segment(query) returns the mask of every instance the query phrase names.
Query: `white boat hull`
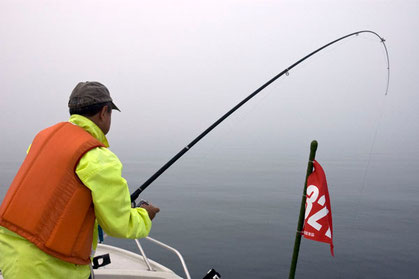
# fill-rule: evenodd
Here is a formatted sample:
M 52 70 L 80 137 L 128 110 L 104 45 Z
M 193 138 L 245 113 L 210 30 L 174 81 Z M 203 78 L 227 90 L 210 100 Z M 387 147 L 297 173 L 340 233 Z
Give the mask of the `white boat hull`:
M 150 279 L 181 279 L 173 271 L 158 263 L 149 259 L 148 260 L 153 270 L 150 271 L 143 257 L 139 255 L 129 251 L 112 246 L 101 244 L 99 244 L 96 251 L 96 255 L 110 254 L 111 263 L 103 267 L 94 270 L 95 279 L 109 278 Z

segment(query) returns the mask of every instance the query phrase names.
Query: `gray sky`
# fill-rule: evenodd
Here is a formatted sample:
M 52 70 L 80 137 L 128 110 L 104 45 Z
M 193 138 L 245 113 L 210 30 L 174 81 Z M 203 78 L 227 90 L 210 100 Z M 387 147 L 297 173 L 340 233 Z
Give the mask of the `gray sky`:
M 161 153 L 167 160 L 225 112 L 277 73 L 318 47 L 345 34 L 364 29 L 374 30 L 386 39 L 390 55 L 391 75 L 389 95 L 384 98 L 386 79 L 386 63 L 384 51 L 378 39 L 369 35 L 363 35 L 336 45 L 291 71 L 291 75 L 280 79 L 227 121 L 202 143 L 203 147 L 217 145 L 255 149 L 306 150 L 309 141 L 315 137 L 330 149 L 340 150 L 349 144 L 356 146 L 354 152 L 369 153 L 377 125 L 378 131 L 374 147 L 376 152 L 400 152 L 418 155 L 418 98 L 417 68 L 419 43 L 415 32 L 419 27 L 418 11 L 419 5 L 416 1 L 203 1 L 10 1 L 0 0 L 0 66 L 1 156 L 12 156 L 25 150 L 37 131 L 58 121 L 68 120 L 67 102 L 70 92 L 79 81 L 96 80 L 108 86 L 115 101 L 122 111 L 113 114 L 113 126 L 109 135 L 111 147 L 123 157 L 134 147 L 142 155 Z

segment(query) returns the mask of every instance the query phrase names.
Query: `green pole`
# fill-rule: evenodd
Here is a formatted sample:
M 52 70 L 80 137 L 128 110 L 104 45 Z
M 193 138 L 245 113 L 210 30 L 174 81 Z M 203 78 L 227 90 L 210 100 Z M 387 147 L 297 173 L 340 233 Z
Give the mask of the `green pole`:
M 301 232 L 303 228 L 305 211 L 306 195 L 307 184 L 307 180 L 313 169 L 313 163 L 315 156 L 318 144 L 316 140 L 312 140 L 310 148 L 310 152 L 306 175 L 304 187 L 303 195 L 301 203 L 298 223 L 294 247 L 292 259 L 289 276 L 289 279 L 294 279 L 295 275 L 298 258 L 299 251 L 301 239 Z

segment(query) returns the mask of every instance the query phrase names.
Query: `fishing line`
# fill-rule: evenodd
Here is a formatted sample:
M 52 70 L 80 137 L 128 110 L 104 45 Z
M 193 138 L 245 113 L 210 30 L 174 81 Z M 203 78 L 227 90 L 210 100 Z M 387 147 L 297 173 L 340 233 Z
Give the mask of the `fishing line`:
M 365 171 L 364 172 L 362 183 L 362 186 L 360 191 L 362 195 L 363 190 L 364 191 L 366 183 L 367 176 L 369 169 L 375 144 L 376 142 L 378 132 L 381 125 L 381 123 L 384 113 L 384 100 L 383 102 L 380 106 L 379 112 L 380 111 L 376 126 L 373 137 L 373 141 L 372 141 L 368 155 L 368 157 Z
M 378 37 L 381 41 L 385 50 L 387 58 L 388 72 L 387 88 L 386 89 L 385 95 L 387 95 L 389 83 L 390 71 L 389 60 L 387 48 L 385 44 L 385 40 L 374 31 L 367 30 L 363 30 L 346 35 L 328 43 L 307 55 L 288 67 L 278 74 L 272 78 L 226 113 L 216 121 L 214 123 L 198 136 L 164 165 L 153 175 L 138 188 L 135 192 L 131 194 L 131 201 L 135 207 L 135 201 L 139 196 L 142 191 L 143 191 L 155 180 L 163 173 L 174 163 L 193 147 L 197 143 L 210 132 L 233 113 L 242 106 L 276 80 L 285 74 L 288 75 L 291 70 L 302 62 L 324 49 L 336 43 L 349 37 L 356 36 L 362 33 L 368 33 Z
M 377 138 L 378 133 L 380 129 L 384 113 L 385 102 L 386 98 L 382 98 L 384 99 L 379 103 L 378 108 L 378 116 L 376 116 L 376 120 L 372 122 L 375 124 L 372 140 L 367 157 L 367 161 L 365 167 L 363 169 L 363 173 L 361 183 L 361 188 L 359 191 L 359 198 L 356 199 L 352 208 L 356 208 L 354 217 L 350 223 L 349 227 L 354 230 L 359 231 L 360 227 L 360 220 L 361 202 L 363 197 L 363 193 L 366 187 L 366 182 L 371 165 L 372 157 Z M 343 273 L 344 275 L 345 269 L 344 270 L 346 258 L 342 258 L 342 264 L 337 258 L 335 263 L 337 267 L 338 274 L 337 278 L 344 278 Z M 358 274 L 362 271 L 358 270 L 355 274 Z M 350 242 L 355 241 L 352 239 L 350 239 Z
M 363 192 L 365 191 L 367 179 L 371 164 L 372 158 L 373 153 L 377 138 L 378 133 L 381 126 L 384 113 L 386 98 L 384 98 L 378 106 L 378 113 L 377 120 L 374 121 L 375 125 L 372 142 L 367 156 L 367 160 L 365 168 L 363 172 L 363 177 L 361 183 L 361 188 L 359 192 L 360 197 L 357 201 L 357 204 L 354 206 L 358 209 L 355 216 L 353 224 L 359 224 L 359 211 L 361 200 L 363 197 Z M 389 88 L 389 83 L 390 73 L 389 71 L 390 67 L 388 63 L 388 79 L 386 85 L 386 96 Z M 385 47 L 385 54 L 388 60 L 388 53 Z M 372 38 L 363 38 L 372 42 Z

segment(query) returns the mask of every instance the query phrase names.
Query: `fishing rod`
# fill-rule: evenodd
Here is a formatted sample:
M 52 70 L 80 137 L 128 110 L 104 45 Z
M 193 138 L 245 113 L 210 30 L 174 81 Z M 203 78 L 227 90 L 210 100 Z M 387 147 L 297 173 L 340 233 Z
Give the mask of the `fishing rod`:
M 368 30 L 363 30 L 346 35 L 328 43 L 312 52 L 285 69 L 281 72 L 268 81 L 231 109 L 216 121 L 179 152 L 156 172 L 135 191 L 131 195 L 131 201 L 135 207 L 135 201 L 144 190 L 155 180 L 188 151 L 197 143 L 210 132 L 233 113 L 247 102 L 272 83 L 279 78 L 285 74 L 288 75 L 290 70 L 299 64 L 315 54 L 328 47 L 336 43 L 349 37 L 356 36 L 362 33 L 368 33 L 372 34 L 380 39 L 383 44 L 385 50 L 387 61 L 387 69 L 388 71 L 386 88 L 385 95 L 387 95 L 389 86 L 390 72 L 389 57 L 387 48 L 385 44 L 385 39 L 380 36 L 376 32 Z

